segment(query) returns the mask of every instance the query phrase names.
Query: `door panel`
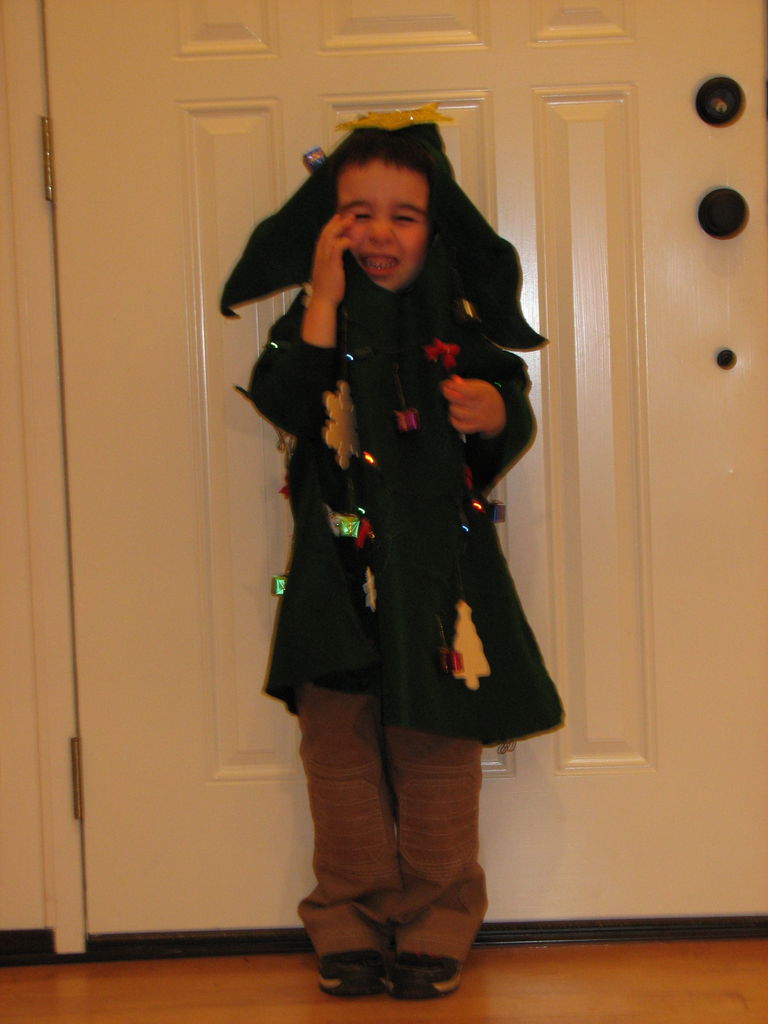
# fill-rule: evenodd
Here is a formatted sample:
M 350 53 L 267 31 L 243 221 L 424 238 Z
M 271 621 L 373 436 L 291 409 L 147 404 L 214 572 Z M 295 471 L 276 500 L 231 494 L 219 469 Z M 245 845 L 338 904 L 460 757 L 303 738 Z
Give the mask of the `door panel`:
M 484 213 L 521 252 L 525 313 L 552 341 L 541 353 L 527 354 L 539 429 L 535 445 L 498 489 L 509 510 L 502 537 L 523 600 L 568 707 L 567 728 L 486 759 L 482 838 L 494 919 L 765 912 L 768 773 L 760 747 L 767 715 L 766 593 L 765 253 L 762 4 L 744 0 L 713 39 L 714 3 L 528 1 L 511 6 L 496 0 L 432 3 L 232 2 L 45 0 L 50 86 L 57 150 L 59 269 L 80 714 L 83 745 L 88 922 L 91 933 L 296 925 L 295 904 L 311 883 L 311 835 L 292 719 L 260 694 L 276 601 L 269 579 L 284 570 L 290 531 L 277 436 L 232 389 L 244 381 L 284 296 L 247 307 L 235 324 L 219 317 L 217 295 L 252 226 L 302 181 L 301 153 L 335 141 L 334 125 L 360 112 L 438 101 L 454 121 L 443 133 L 459 179 Z M 753 214 L 742 236 L 718 242 L 698 229 L 695 205 L 707 188 L 729 183 L 745 193 Z M 736 125 L 713 129 L 697 119 L 692 102 L 697 84 L 714 72 L 739 79 L 748 103 Z M 738 353 L 734 369 L 721 371 L 713 356 L 726 343 Z

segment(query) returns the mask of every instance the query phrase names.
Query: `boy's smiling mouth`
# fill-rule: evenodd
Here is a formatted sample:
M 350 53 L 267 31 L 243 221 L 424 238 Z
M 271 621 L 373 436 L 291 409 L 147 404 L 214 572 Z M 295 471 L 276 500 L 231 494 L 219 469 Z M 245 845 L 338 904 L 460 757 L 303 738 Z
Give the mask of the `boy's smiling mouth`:
M 395 257 L 389 256 L 360 256 L 359 261 L 361 265 L 366 271 L 379 272 L 385 272 L 393 269 L 397 266 L 399 262 Z

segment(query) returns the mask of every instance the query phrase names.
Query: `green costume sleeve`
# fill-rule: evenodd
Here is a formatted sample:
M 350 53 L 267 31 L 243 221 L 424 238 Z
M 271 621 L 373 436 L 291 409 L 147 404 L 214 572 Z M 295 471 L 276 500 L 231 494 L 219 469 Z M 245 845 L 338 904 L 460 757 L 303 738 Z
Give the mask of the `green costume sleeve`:
M 318 437 L 325 419 L 323 392 L 335 388 L 338 375 L 338 353 L 336 349 L 323 349 L 301 341 L 300 330 L 303 309 L 300 296 L 286 315 L 276 321 L 270 332 L 269 340 L 253 370 L 248 389 L 243 392 L 267 419 L 280 429 L 297 437 Z

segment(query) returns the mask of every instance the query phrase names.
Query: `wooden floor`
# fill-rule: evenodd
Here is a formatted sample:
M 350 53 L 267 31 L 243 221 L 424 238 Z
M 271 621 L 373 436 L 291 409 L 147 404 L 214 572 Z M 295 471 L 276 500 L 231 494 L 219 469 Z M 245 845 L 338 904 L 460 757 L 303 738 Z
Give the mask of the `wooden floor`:
M 723 941 L 504 948 L 472 951 L 460 991 L 442 1001 L 398 1002 L 385 996 L 348 1000 L 325 996 L 316 987 L 314 958 L 304 954 L 0 968 L 0 1020 L 5 1024 L 247 1024 L 349 1024 L 448 1022 L 459 1024 L 768 1024 L 768 940 Z

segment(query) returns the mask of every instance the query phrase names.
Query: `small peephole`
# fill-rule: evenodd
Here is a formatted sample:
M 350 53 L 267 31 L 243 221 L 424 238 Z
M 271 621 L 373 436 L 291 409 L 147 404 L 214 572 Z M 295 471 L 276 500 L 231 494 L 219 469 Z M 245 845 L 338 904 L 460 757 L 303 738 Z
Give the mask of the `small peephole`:
M 735 366 L 737 359 L 735 352 L 728 348 L 723 348 L 718 351 L 716 355 L 716 361 L 718 366 L 722 369 L 730 369 Z

